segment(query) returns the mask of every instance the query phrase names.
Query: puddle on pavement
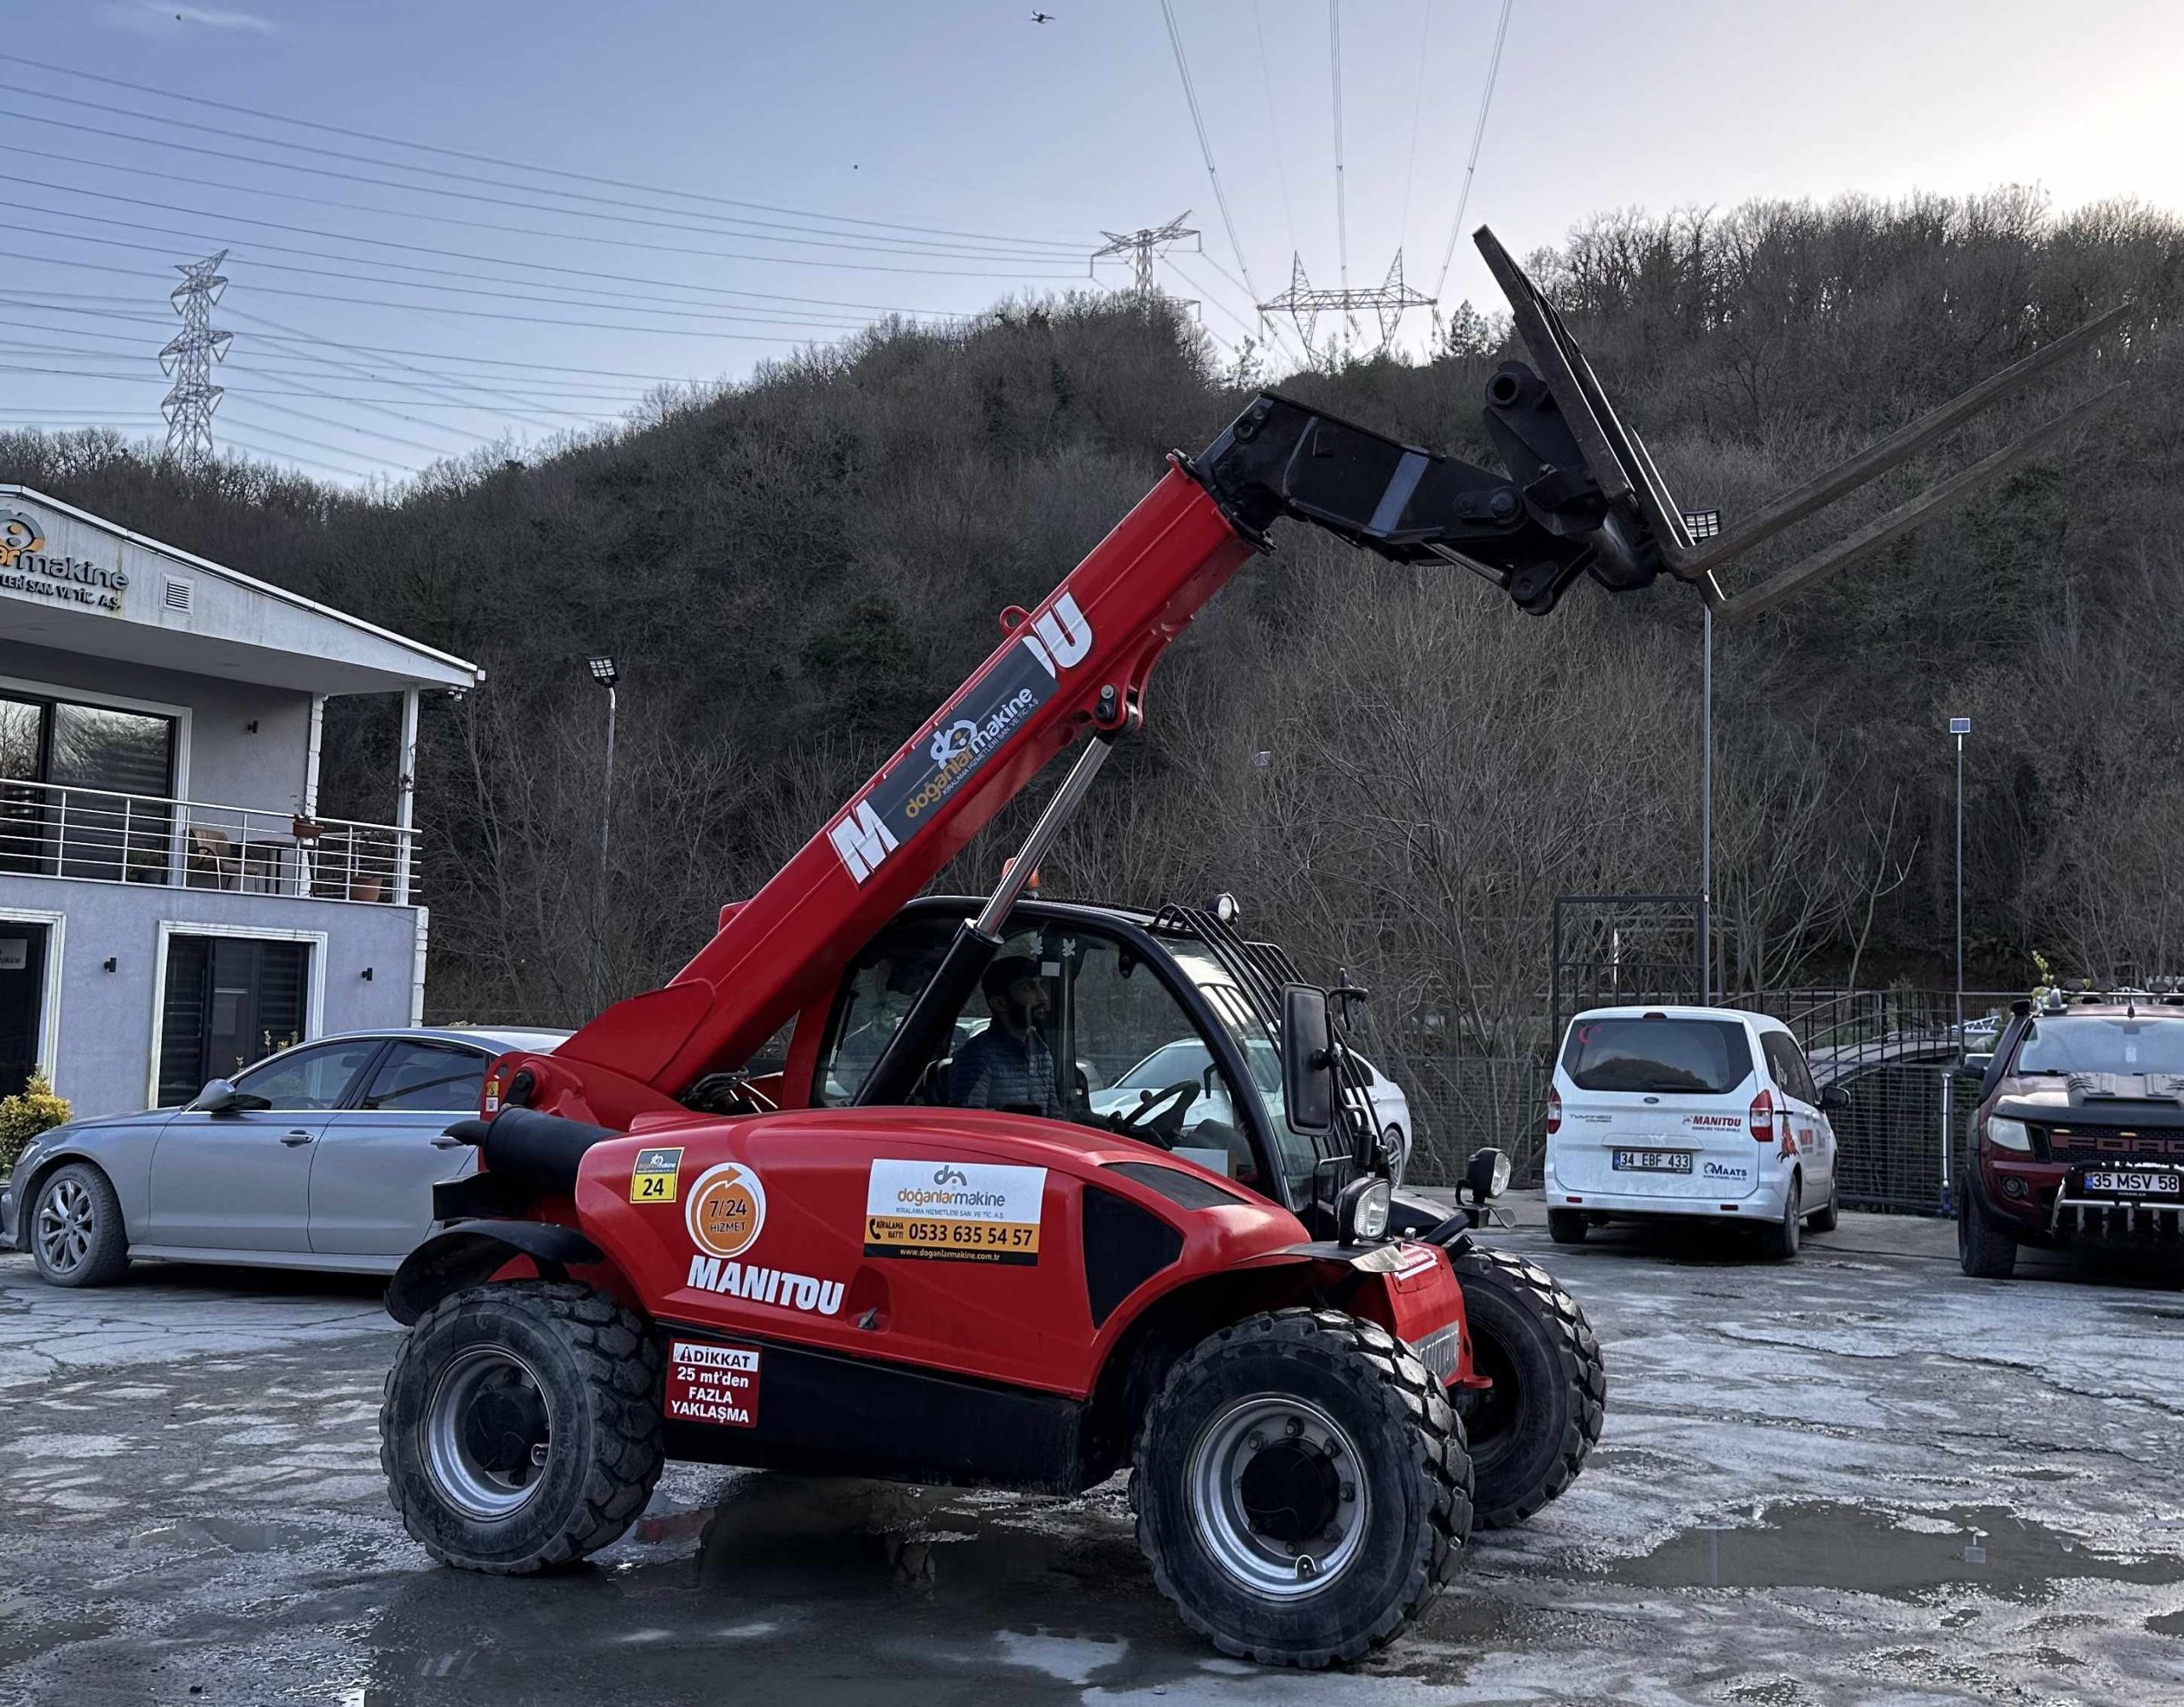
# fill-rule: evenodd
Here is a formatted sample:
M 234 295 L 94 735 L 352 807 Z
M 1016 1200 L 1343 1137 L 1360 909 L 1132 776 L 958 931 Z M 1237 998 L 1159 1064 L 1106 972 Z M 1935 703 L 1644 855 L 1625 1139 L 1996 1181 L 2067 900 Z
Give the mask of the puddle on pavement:
M 804 1478 L 778 1472 L 742 1478 L 730 1489 L 700 1531 L 696 1586 L 739 1600 L 835 1600 L 881 1594 L 942 1603 L 985 1602 L 1021 1608 L 1029 1600 L 1109 1598 L 1126 1583 L 1142 1585 L 1143 1566 L 1126 1519 L 1102 1517 L 1080 1502 L 1049 1502 L 880 1483 Z
M 2086 1578 L 2156 1585 L 2184 1582 L 2184 1558 L 2106 1553 L 2002 1507 L 1960 1507 L 1906 1516 L 1847 1502 L 1798 1501 L 1769 1506 L 1753 1527 L 1703 1527 L 1679 1533 L 1647 1554 L 1610 1568 L 1609 1580 L 1653 1588 L 1809 1588 L 1847 1590 L 1902 1600 L 1922 1600 L 1948 1588 L 1972 1587 L 1997 1598 L 2022 1601 L 2042 1600 L 2059 1580 Z

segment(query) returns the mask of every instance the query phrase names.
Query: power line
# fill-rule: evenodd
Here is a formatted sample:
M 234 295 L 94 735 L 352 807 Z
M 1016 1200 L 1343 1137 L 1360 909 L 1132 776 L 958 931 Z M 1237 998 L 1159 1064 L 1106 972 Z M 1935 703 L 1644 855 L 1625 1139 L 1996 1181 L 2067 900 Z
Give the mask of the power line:
M 611 197 L 536 186 L 363 155 L 119 107 L 29 90 L 16 90 L 14 96 L 52 102 L 73 111 L 92 111 L 333 159 L 458 182 L 549 195 L 619 209 L 632 206 L 625 196 Z M 795 234 L 788 238 L 763 240 L 788 241 L 863 235 L 820 225 L 793 225 L 740 215 L 698 215 L 728 229 L 733 235 L 762 235 L 767 229 Z M 971 240 L 1033 253 L 1048 248 L 1057 259 L 1074 253 L 1077 247 L 1061 240 L 996 238 Z M 932 232 L 913 238 L 877 237 L 873 241 L 911 250 L 951 247 L 934 243 Z M 294 171 L 315 171 L 280 161 L 210 150 L 226 159 L 249 160 L 251 163 Z M 113 133 L 129 140 L 173 147 L 157 138 Z M 648 211 L 671 213 L 688 211 L 635 204 Z M 433 193 L 429 186 L 394 185 Z
M 379 476 L 379 470 L 336 467 L 320 460 L 264 447 L 231 432 L 226 435 L 230 446 L 280 463 L 300 464 L 351 479 L 371 479 Z M 269 433 L 272 437 L 278 438 L 283 435 Z M 240 461 L 230 455 L 229 460 Z
M 667 385 L 706 383 L 688 375 L 669 375 L 632 371 L 575 367 L 444 351 L 426 351 L 384 346 L 351 345 L 363 351 L 516 368 L 543 372 L 634 380 Z M 44 331 L 124 345 L 132 349 L 139 347 L 139 340 L 69 327 L 55 327 L 35 322 L 0 320 L 0 329 L 26 329 Z M 282 334 L 255 334 L 255 342 L 280 344 L 305 341 Z M 10 305 L 0 301 L 0 314 Z
M 1461 190 L 1439 275 L 1432 295 L 1437 305 L 1442 294 L 1461 232 L 1475 174 L 1514 0 L 1503 0 Z
M 516 289 L 488 290 L 479 287 L 406 280 L 374 273 L 362 275 L 371 282 L 398 288 L 451 293 L 497 300 L 630 312 L 729 323 L 817 327 L 825 329 L 855 330 L 868 322 L 847 316 L 728 312 L 685 303 L 658 307 L 642 305 L 644 302 L 668 299 L 598 300 L 581 297 L 520 293 L 548 288 L 523 281 L 492 281 Z M 163 247 L 123 239 L 51 231 L 16 224 L 9 229 L 17 234 L 80 243 L 96 248 L 163 253 Z M 275 261 L 257 262 L 267 270 L 351 281 L 360 276 L 354 268 L 346 270 L 305 267 Z M 41 255 L 32 264 L 84 266 L 93 264 L 56 256 Z
M 1076 273 L 1041 273 L 989 268 L 961 269 L 903 267 L 881 264 L 823 260 L 809 257 L 758 254 L 671 245 L 625 237 L 617 239 L 615 247 L 707 258 L 835 270 L 882 272 L 915 276 L 1073 280 L 1082 276 Z M 364 208 L 336 199 L 177 173 L 0 142 L 0 152 L 186 185 L 340 209 L 348 212 L 392 213 L 398 210 Z M 581 234 L 520 226 L 451 214 L 439 214 L 413 208 L 398 210 L 403 218 L 461 226 L 464 229 L 537 237 L 564 245 L 578 239 Z
M 973 317 L 961 312 L 751 291 L 713 285 L 601 272 L 593 268 L 572 267 L 324 230 L 233 214 L 219 213 L 17 177 L 13 183 L 189 215 L 228 224 L 245 224 L 366 247 L 388 249 L 609 282 L 648 285 L 707 295 L 939 319 Z M 86 224 L 195 241 L 206 241 L 202 234 L 41 205 L 0 200 L 0 206 L 73 220 Z M 355 264 L 358 258 L 335 253 L 253 240 L 247 254 L 258 266 L 276 265 L 261 258 L 262 253 L 293 254 Z M 412 271 L 517 285 L 531 282 L 524 280 L 496 280 L 490 275 L 390 260 L 383 264 Z
M 658 336 L 706 338 L 727 341 L 758 342 L 802 345 L 816 340 L 806 337 L 703 331 L 694 328 L 651 327 L 622 322 L 605 322 L 514 314 L 493 310 L 471 309 L 441 304 L 422 304 L 264 285 L 253 285 L 257 293 L 286 298 L 395 309 L 404 312 L 441 314 L 502 322 L 518 322 L 596 330 L 634 332 Z M 71 267 L 133 277 L 158 277 L 142 270 L 50 256 L 37 257 L 37 264 Z M 851 325 L 818 328 L 847 333 L 859 328 Z M 510 298 L 509 301 L 542 301 L 538 299 Z M 380 281 L 399 286 L 400 281 Z
M 1249 266 L 1239 243 L 1223 189 L 1216 167 L 1209 138 L 1193 84 L 1170 0 L 1159 0 L 1188 108 L 1228 238 L 1255 304 L 1258 292 L 1249 286 Z
M 392 365 L 425 374 L 433 388 L 443 392 L 449 389 L 465 390 L 519 404 L 514 412 L 506 409 L 489 411 L 552 431 L 552 423 L 537 421 L 537 414 L 555 411 L 540 410 L 505 392 L 460 376 L 435 376 L 404 361 L 386 357 Z M 322 338 L 249 312 L 236 310 L 239 318 L 334 349 L 349 349 L 340 340 Z M 374 366 L 363 367 L 330 357 L 321 357 L 329 365 L 347 368 L 369 378 L 388 379 Z M 427 388 L 414 382 L 390 381 L 430 395 Z
M 1399 253 L 1407 244 L 1408 218 L 1411 203 L 1431 40 L 1433 0 L 1424 0 L 1422 32 L 1418 55 L 1418 74 L 1397 246 Z
M 1346 293 L 1350 289 L 1347 254 L 1339 16 L 1339 0 L 1328 0 L 1336 203 L 1340 288 Z
M 1082 246 L 1066 240 L 1008 237 L 844 215 L 827 214 L 708 194 L 643 184 L 561 168 L 549 168 L 432 144 L 390 137 L 319 121 L 300 119 L 14 55 L 0 54 L 0 57 L 32 68 L 185 103 L 359 140 L 513 170 L 714 204 L 784 214 L 833 223 L 996 241 L 1045 245 L 1076 253 Z M 180 125 L 182 121 L 138 114 L 153 121 Z M 278 139 L 263 138 L 281 146 Z
M 1293 251 L 1298 247 L 1292 204 L 1287 184 L 1281 144 L 1281 128 L 1274 96 L 1260 0 L 1253 0 L 1253 16 L 1273 145 L 1273 155 L 1284 207 L 1285 219 Z
M 890 238 L 863 242 L 836 241 L 817 237 L 776 237 L 757 232 L 726 232 L 716 226 L 645 218 L 633 212 L 598 212 L 556 206 L 553 204 L 401 182 L 329 168 L 271 160 L 69 120 L 0 110 L 0 122 L 19 122 L 44 130 L 58 129 L 151 148 L 394 190 L 405 195 L 429 195 L 592 221 L 828 249 L 906 257 L 1051 262 L 1061 258 L 1051 253 L 928 246 L 916 247 Z M 255 193 L 286 196 L 288 191 L 260 187 Z M 81 160 L 79 165 L 96 165 L 107 163 Z

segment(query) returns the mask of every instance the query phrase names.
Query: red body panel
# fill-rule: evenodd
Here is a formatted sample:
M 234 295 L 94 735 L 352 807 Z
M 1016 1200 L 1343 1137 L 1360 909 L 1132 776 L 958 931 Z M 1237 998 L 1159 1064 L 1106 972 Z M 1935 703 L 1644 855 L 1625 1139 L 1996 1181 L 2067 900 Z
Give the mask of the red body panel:
M 1182 470 L 1173 468 L 815 837 L 756 896 L 724 914 L 719 932 L 666 986 L 616 1004 L 570 1038 L 551 1056 L 528 1060 L 538 1083 L 531 1106 L 623 1129 L 645 1111 L 664 1111 L 704 1071 L 736 1065 L 800 1007 L 830 992 L 847 960 L 1062 748 L 1095 723 L 1116 729 L 1130 719 L 1156 657 L 1253 550 L 1203 489 Z
M 628 1138 L 600 1143 L 585 1153 L 575 1196 L 580 1223 L 656 1319 L 735 1338 L 780 1341 L 1087 1398 L 1111 1350 L 1143 1310 L 1178 1287 L 1248 1267 L 1290 1272 L 1265 1274 L 1266 1308 L 1320 1292 L 1345 1293 L 1345 1305 L 1414 1341 L 1462 1319 L 1461 1293 L 1442 1252 L 1415 1245 L 1390 1274 L 1353 1273 L 1346 1264 L 1298 1252 L 1306 1231 L 1290 1213 L 1260 1198 L 1191 1211 L 1106 1167 L 1112 1161 L 1154 1162 L 1234 1188 L 1164 1151 L 1060 1123 L 986 1111 L 820 1109 L 731 1118 L 646 1118 Z M 1001 1169 L 1041 1170 L 1033 1260 L 998 1261 L 985 1249 L 936 1257 L 868 1253 L 868 1205 L 875 1164 L 908 1164 L 918 1182 L 952 1174 L 984 1188 Z M 1179 1258 L 1149 1278 L 1095 1328 L 1080 1240 L 1082 1193 L 1092 1181 L 1167 1222 L 1183 1239 Z M 712 1175 L 764 1204 L 753 1219 L 707 1248 L 698 1235 L 710 1226 L 694 1202 Z M 640 1153 L 679 1148 L 673 1200 L 634 1200 L 633 1171 Z

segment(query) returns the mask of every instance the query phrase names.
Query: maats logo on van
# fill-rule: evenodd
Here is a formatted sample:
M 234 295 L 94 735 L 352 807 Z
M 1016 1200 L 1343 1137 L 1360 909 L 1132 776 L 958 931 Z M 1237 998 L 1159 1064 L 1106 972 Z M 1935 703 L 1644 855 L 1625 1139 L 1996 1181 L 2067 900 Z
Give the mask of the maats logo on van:
M 1709 1179 L 1736 1181 L 1748 1180 L 1751 1170 L 1744 1164 L 1709 1160 L 1704 1164 L 1704 1176 Z

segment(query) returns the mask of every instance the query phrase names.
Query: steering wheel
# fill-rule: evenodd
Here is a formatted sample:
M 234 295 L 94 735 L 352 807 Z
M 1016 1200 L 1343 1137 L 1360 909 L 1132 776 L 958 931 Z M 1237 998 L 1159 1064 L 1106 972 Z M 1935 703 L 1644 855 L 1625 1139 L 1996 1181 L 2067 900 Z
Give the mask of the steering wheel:
M 1135 1110 L 1110 1117 L 1115 1130 L 1124 1135 L 1156 1143 L 1161 1147 L 1171 1149 L 1180 1133 L 1184 1112 L 1200 1091 L 1200 1083 L 1196 1078 L 1175 1083 L 1145 1097 Z

